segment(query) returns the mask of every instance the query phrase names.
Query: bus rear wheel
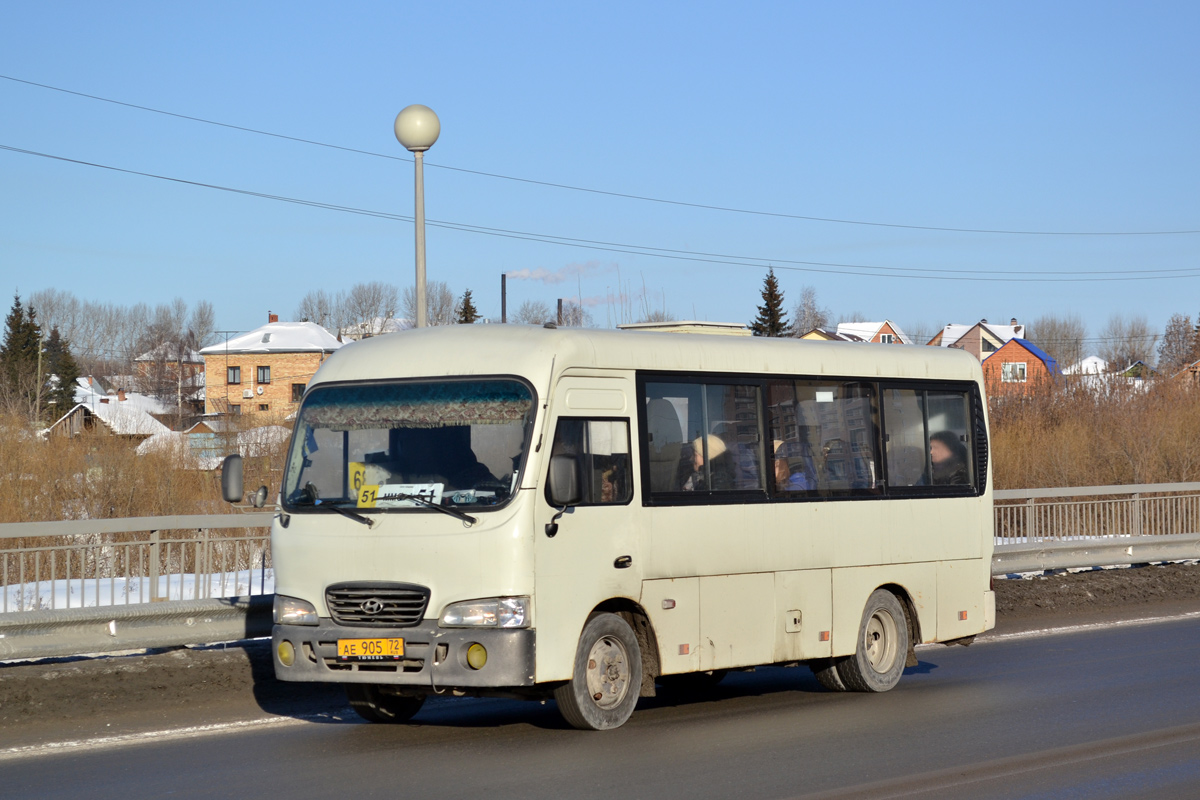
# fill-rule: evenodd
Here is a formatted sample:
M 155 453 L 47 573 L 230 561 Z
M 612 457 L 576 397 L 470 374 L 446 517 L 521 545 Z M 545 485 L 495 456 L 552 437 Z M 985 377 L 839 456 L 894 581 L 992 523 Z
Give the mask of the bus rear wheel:
M 559 711 L 568 723 L 580 730 L 607 730 L 619 727 L 632 715 L 639 696 L 641 683 L 641 654 L 635 633 L 624 619 L 612 613 L 595 613 L 587 621 L 580 636 L 570 681 L 555 690 L 554 695 Z
M 838 665 L 843 659 L 820 659 L 812 661 L 809 665 L 813 674 L 824 688 L 831 691 L 844 692 L 847 688 L 838 673 Z
M 367 684 L 345 684 L 346 693 L 351 706 L 364 720 L 376 723 L 405 723 L 418 713 L 426 699 L 424 695 L 409 696 L 389 693 L 379 686 Z
M 837 662 L 837 672 L 847 689 L 865 692 L 882 692 L 890 690 L 898 683 L 903 672 L 909 647 L 907 621 L 904 610 L 895 595 L 884 589 L 877 589 L 871 595 L 864 609 L 855 653 Z

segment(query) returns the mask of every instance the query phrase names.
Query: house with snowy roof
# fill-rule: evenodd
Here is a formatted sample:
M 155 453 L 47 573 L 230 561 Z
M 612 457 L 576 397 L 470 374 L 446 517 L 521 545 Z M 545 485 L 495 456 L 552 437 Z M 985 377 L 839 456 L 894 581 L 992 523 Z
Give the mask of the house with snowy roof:
M 901 329 L 897 324 L 889 320 L 885 320 L 881 322 L 860 322 L 838 323 L 835 332 L 840 339 L 848 341 L 859 341 L 871 343 L 894 344 L 913 344 L 911 340 Z
M 154 414 L 167 414 L 170 410 L 153 397 L 118 389 L 110 394 L 104 390 L 99 382 L 89 377 L 78 378 L 74 397 L 76 404 L 47 429 L 45 433 L 52 436 L 76 436 L 87 431 L 104 430 L 114 435 L 137 441 L 142 441 L 156 434 L 169 432 L 169 428 L 156 418 Z
M 237 452 L 244 458 L 269 457 L 274 451 L 286 446 L 291 434 L 290 428 L 276 425 L 269 425 L 241 430 L 227 429 L 219 433 L 208 430 L 207 426 L 199 423 L 184 432 L 166 431 L 155 434 L 139 444 L 136 451 L 140 455 L 151 453 L 168 453 L 182 457 L 195 468 L 203 470 L 214 470 L 220 467 L 226 455 Z
M 951 347 L 969 352 L 982 362 L 1013 338 L 1023 338 L 1025 334 L 1025 326 L 1018 323 L 1017 318 L 1012 318 L 1009 325 L 993 324 L 984 319 L 974 324 L 948 324 L 927 343 L 930 346 Z
M 813 329 L 801 335 L 799 338 L 808 340 L 819 341 L 844 341 L 861 342 L 864 340 L 855 335 L 847 333 L 839 333 L 835 326 L 821 326 Z
M 986 390 L 991 397 L 999 396 L 1036 393 L 1050 388 L 1062 375 L 1055 359 L 1028 340 L 1013 337 L 982 360 Z
M 326 358 L 343 345 L 324 328 L 312 322 L 279 322 L 276 314 L 270 314 L 268 324 L 220 343 L 203 348 L 200 353 L 206 363 L 205 414 L 241 414 L 270 413 L 285 416 L 295 411 L 309 381 Z

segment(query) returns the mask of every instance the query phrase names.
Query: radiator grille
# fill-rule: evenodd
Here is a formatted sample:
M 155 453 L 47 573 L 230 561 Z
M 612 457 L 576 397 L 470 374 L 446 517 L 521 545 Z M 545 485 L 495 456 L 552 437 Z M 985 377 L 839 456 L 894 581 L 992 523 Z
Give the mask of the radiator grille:
M 372 582 L 368 583 L 350 583 L 330 585 L 326 590 L 326 601 L 333 621 L 338 625 L 367 627 L 411 627 L 423 620 L 431 592 L 427 587 L 409 584 Z

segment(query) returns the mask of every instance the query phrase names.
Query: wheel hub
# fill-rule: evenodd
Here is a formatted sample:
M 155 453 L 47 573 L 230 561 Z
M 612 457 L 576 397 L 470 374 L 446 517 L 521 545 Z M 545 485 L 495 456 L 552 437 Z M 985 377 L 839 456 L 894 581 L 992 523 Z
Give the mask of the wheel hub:
M 598 707 L 606 709 L 619 705 L 625 697 L 629 689 L 630 671 L 628 657 L 624 647 L 619 640 L 606 636 L 598 640 L 591 649 L 589 656 L 586 680 L 589 694 Z

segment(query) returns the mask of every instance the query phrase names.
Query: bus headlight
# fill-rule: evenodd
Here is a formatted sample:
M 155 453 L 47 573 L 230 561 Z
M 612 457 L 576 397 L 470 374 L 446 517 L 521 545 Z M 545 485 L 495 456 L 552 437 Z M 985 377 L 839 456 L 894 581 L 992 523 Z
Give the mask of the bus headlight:
M 529 623 L 529 597 L 511 597 L 509 598 L 492 598 L 455 603 L 446 607 L 440 619 L 440 626 L 445 627 L 471 627 L 526 628 Z
M 273 620 L 275 624 L 296 625 L 309 625 L 314 626 L 318 625 L 318 617 L 315 607 L 309 602 L 291 597 L 276 595 L 273 606 Z

